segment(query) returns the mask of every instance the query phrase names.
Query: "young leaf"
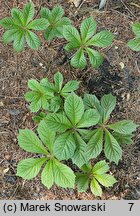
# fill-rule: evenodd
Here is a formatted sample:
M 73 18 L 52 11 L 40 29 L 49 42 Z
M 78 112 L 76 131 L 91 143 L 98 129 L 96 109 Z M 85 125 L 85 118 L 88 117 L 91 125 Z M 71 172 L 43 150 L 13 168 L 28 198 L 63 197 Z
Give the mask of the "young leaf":
M 90 48 L 86 48 L 87 53 L 88 53 L 91 65 L 96 69 L 96 68 L 100 68 L 98 67 L 103 63 L 103 59 L 104 59 L 102 55 L 97 51 Z
M 48 111 L 49 110 L 51 112 L 52 112 L 56 113 L 60 108 L 60 107 L 62 104 L 63 103 L 61 98 L 59 97 L 61 96 L 55 96 L 55 97 L 51 99 L 49 107 Z
M 107 161 L 102 160 L 104 161 L 101 161 L 95 164 L 92 171 L 94 173 L 92 174 L 100 175 L 104 174 L 109 171 L 109 167 L 107 163 L 105 162 Z
M 101 105 L 100 107 L 100 102 L 95 95 L 89 94 L 85 93 L 87 94 L 84 94 L 84 96 L 83 101 L 86 109 L 97 109 L 100 113 Z
M 76 146 L 73 136 L 70 132 L 66 132 L 62 134 L 58 136 L 58 137 L 55 142 L 54 147 L 54 153 L 56 157 L 60 160 L 68 160 L 68 159 L 73 157 L 76 147 Z
M 58 73 L 55 73 L 54 78 L 56 91 L 59 92 L 60 92 L 62 87 L 63 81 L 63 76 L 60 72 L 56 72 Z
M 32 21 L 32 22 L 29 23 L 27 27 L 29 28 L 27 29 L 38 30 L 45 30 L 49 25 L 49 23 L 46 19 L 42 18 L 41 19 L 37 19 Z
M 61 18 L 62 18 L 63 14 L 64 16 L 64 11 L 62 7 L 60 6 L 55 6 L 52 11 L 51 14 L 50 19 L 48 20 L 53 20 L 53 22 L 55 22 Z
M 54 174 L 55 182 L 57 185 L 62 187 L 65 188 L 69 187 L 70 188 L 74 188 L 75 180 L 75 176 L 73 171 L 67 166 L 63 164 L 56 160 L 53 160 L 53 169 L 55 170 Z
M 72 59 L 71 60 L 71 64 L 73 67 L 82 69 L 85 68 L 87 63 L 86 60 L 83 49 L 81 47 L 74 55 Z
M 55 140 L 55 132 L 54 132 L 50 130 L 49 129 L 45 121 L 46 120 L 42 120 L 39 124 L 38 128 L 37 129 L 37 130 L 39 134 L 39 136 L 45 145 L 48 146 L 49 150 L 52 154 L 53 151 L 53 148 Z
M 25 25 L 27 25 L 33 18 L 35 12 L 34 9 L 34 5 L 32 1 L 30 1 L 30 2 L 26 4 L 23 10 L 24 22 Z
M 51 13 L 49 9 L 44 7 L 41 7 L 40 14 L 41 18 L 45 18 L 48 19 Z
M 110 187 L 114 185 L 117 181 L 114 177 L 108 174 L 101 174 L 103 175 L 99 174 L 94 176 L 96 179 L 97 181 L 98 179 L 98 182 L 102 185 L 106 187 Z
M 21 30 L 21 32 L 17 32 L 15 35 L 13 46 L 14 49 L 18 52 L 22 51 L 24 48 L 24 34 Z
M 99 122 L 100 116 L 97 110 L 95 109 L 90 109 L 86 111 L 85 112 L 82 117 L 80 121 L 78 122 L 77 127 L 78 128 L 84 128 L 89 127 L 95 125 Z
M 102 129 L 97 129 L 96 133 L 92 136 L 87 145 L 87 151 L 88 159 L 95 158 L 101 153 L 103 146 L 103 133 Z
M 37 136 L 34 132 L 28 129 L 23 129 L 25 130 L 19 130 L 18 141 L 19 146 L 23 149 L 29 152 L 36 153 L 44 154 L 48 154 L 47 150 L 45 148 L 42 144 L 38 137 Z
M 78 192 L 86 192 L 89 186 L 89 176 L 85 174 L 77 173 L 76 174 L 76 181 L 78 188 Z
M 65 101 L 64 108 L 66 114 L 74 126 L 75 125 L 81 120 L 79 119 L 81 119 L 84 112 L 84 105 L 82 99 L 75 94 L 76 93 L 71 93 L 66 99 Z
M 17 29 L 18 29 L 18 27 L 12 18 L 8 17 L 5 18 L 4 17 L 1 21 L 0 19 L 0 25 L 4 27 L 6 29 L 14 29 L 12 28 Z
M 118 122 L 117 122 L 113 124 L 108 125 L 108 129 L 109 128 L 113 130 L 118 133 L 123 134 L 130 134 L 135 131 L 136 131 L 136 129 L 138 126 L 131 120 L 123 120 Z
M 87 153 L 86 148 L 87 150 L 87 146 L 83 139 L 82 139 L 78 133 L 75 133 L 74 139 L 75 139 L 76 146 L 76 150 L 72 158 L 73 163 L 77 165 L 79 167 L 81 167 L 88 162 Z
M 18 34 L 18 30 L 16 29 L 10 29 L 12 30 L 8 30 L 3 34 L 2 38 L 4 43 L 6 43 L 6 44 L 11 42 L 15 40 L 13 39 L 15 39 L 17 34 Z
M 79 82 L 75 80 L 71 80 L 73 81 L 70 81 L 67 83 L 65 85 L 62 89 L 60 93 L 63 97 L 68 96 L 68 94 L 78 89 L 79 87 Z
M 53 165 L 53 161 L 51 160 L 49 160 L 46 165 L 42 172 L 41 177 L 41 181 L 43 185 L 44 185 L 49 189 L 51 188 L 54 183 L 55 179 L 54 178 L 54 173 L 55 171 Z
M 18 9 L 17 8 L 13 8 L 11 11 L 11 14 L 14 19 L 15 24 L 20 25 L 18 26 L 22 26 L 24 23 L 23 13 Z
M 102 31 L 93 36 L 87 43 L 88 47 L 89 46 L 93 45 L 92 46 L 102 47 L 106 47 L 112 44 L 112 42 L 114 38 L 114 35 L 110 32 L 105 30 L 103 31 Z
M 93 18 L 94 17 L 90 17 L 86 19 L 82 22 L 80 30 L 81 31 L 82 41 L 85 42 L 91 37 L 92 37 L 96 30 L 96 27 L 97 25 Z
M 28 46 L 33 49 L 38 49 L 40 46 L 41 42 L 39 38 L 35 33 L 30 31 L 29 29 L 28 32 L 27 30 L 25 35 Z
M 63 34 L 66 40 L 68 40 L 70 43 L 72 41 L 73 44 L 78 45 L 80 46 L 81 44 L 81 39 L 78 31 L 75 27 L 71 26 L 65 26 L 64 29 Z
M 132 137 L 135 135 L 131 134 L 121 134 L 116 132 L 112 132 L 114 133 L 112 134 L 119 144 L 123 145 L 126 144 L 132 144 L 133 142 Z
M 132 27 L 133 32 L 135 33 L 137 37 L 140 37 L 140 22 L 137 22 L 133 24 Z
M 104 95 L 101 99 L 101 105 L 103 109 L 103 122 L 106 122 L 109 118 L 111 113 L 114 109 L 116 105 L 116 97 L 115 97 L 111 94 L 107 94 L 109 95 Z
M 101 196 L 102 194 L 102 190 L 100 186 L 94 177 L 91 182 L 90 186 L 92 193 L 96 196 Z
M 48 159 L 44 158 L 40 158 L 36 159 L 34 158 L 30 158 L 28 159 L 22 160 L 18 163 L 17 170 L 17 174 L 15 175 L 22 177 L 24 179 L 28 179 L 28 180 L 33 178 L 37 176 L 42 166 L 46 161 Z
M 110 132 L 106 130 L 105 135 L 105 141 L 104 150 L 106 158 L 110 159 L 108 160 L 110 161 L 114 161 L 117 165 L 122 156 L 122 150 L 116 139 L 112 136 Z
M 131 40 L 128 42 L 128 46 L 133 50 L 136 51 L 140 51 L 140 36 L 139 38 L 135 38 Z
M 54 114 L 48 114 L 46 118 L 44 119 L 46 123 L 47 124 L 49 129 L 54 131 L 57 132 L 65 132 L 68 128 L 69 130 L 72 126 L 71 124 L 65 115 L 57 113 L 58 114 L 52 113 Z

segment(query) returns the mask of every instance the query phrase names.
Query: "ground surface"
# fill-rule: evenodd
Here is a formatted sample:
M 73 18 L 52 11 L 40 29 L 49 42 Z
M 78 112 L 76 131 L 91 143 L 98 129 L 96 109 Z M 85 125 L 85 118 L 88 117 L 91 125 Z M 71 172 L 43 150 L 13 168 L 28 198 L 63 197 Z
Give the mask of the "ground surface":
M 56 186 L 49 190 L 42 186 L 38 177 L 33 181 L 24 181 L 20 178 L 16 178 L 16 166 L 19 160 L 26 158 L 28 155 L 20 149 L 17 143 L 17 139 L 18 129 L 27 127 L 33 129 L 35 125 L 32 120 L 32 115 L 29 111 L 28 106 L 24 99 L 24 93 L 27 92 L 27 81 L 31 78 L 35 78 L 39 80 L 47 76 L 52 79 L 55 72 L 59 70 L 65 75 L 65 81 L 76 79 L 81 81 L 81 87 L 78 94 L 86 92 L 94 93 L 100 98 L 103 94 L 111 92 L 117 96 L 117 106 L 112 117 L 112 121 L 119 119 L 129 118 L 140 124 L 140 53 L 133 52 L 124 44 L 130 39 L 134 37 L 131 31 L 130 24 L 140 19 L 140 7 L 139 0 L 134 1 L 124 0 L 122 5 L 121 0 L 109 1 L 105 11 L 97 11 L 99 1 L 88 0 L 79 8 L 75 8 L 75 6 L 68 1 L 56 1 L 36 0 L 35 3 L 37 11 L 41 5 L 51 8 L 58 3 L 62 5 L 66 11 L 67 16 L 71 18 L 74 22 L 75 26 L 79 26 L 82 19 L 91 15 L 98 21 L 98 30 L 103 29 L 107 29 L 111 31 L 116 35 L 116 39 L 113 45 L 109 48 L 100 50 L 104 55 L 106 59 L 103 65 L 97 71 L 89 66 L 84 71 L 76 70 L 70 67 L 69 60 L 70 56 L 65 53 L 63 49 L 63 40 L 56 40 L 49 44 L 43 40 L 44 46 L 38 51 L 33 51 L 27 48 L 23 53 L 14 53 L 11 45 L 3 45 L 0 36 L 0 112 L 0 199 L 96 199 L 90 192 L 78 194 L 77 190 L 69 190 L 62 189 Z M 102 199 L 140 199 L 140 138 L 139 131 L 137 131 L 133 145 L 124 147 L 123 159 L 120 161 L 118 166 L 111 164 L 111 171 L 119 181 L 112 189 L 105 189 L 103 194 Z M 22 7 L 22 3 L 26 3 L 26 0 L 20 1 L 13 0 L 9 1 L 5 0 L 0 0 L 0 18 L 7 16 L 10 12 L 10 8 L 14 6 Z M 125 68 L 120 68 L 123 62 Z M 0 34 L 2 35 L 4 29 L 1 29 Z

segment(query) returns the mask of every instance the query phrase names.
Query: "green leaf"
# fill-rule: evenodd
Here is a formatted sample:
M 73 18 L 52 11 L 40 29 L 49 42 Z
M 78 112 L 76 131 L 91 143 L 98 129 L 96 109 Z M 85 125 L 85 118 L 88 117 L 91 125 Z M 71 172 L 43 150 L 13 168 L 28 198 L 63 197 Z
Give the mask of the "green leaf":
M 94 95 L 85 93 L 84 96 L 83 101 L 86 109 L 93 109 L 93 108 L 98 110 L 99 112 L 99 114 L 101 109 L 100 102 L 96 96 Z
M 122 150 L 116 139 L 112 136 L 110 132 L 106 130 L 105 135 L 105 141 L 104 150 L 106 158 L 109 159 L 110 163 L 112 161 L 114 161 L 117 165 L 122 156 Z
M 54 178 L 54 173 L 55 171 L 53 165 L 53 160 L 49 160 L 42 172 L 41 177 L 41 181 L 43 185 L 44 185 L 49 189 L 51 188 L 54 183 L 55 179 Z
M 58 96 L 55 96 L 55 97 L 51 99 L 49 109 L 47 109 L 51 112 L 54 112 L 55 113 L 59 110 L 62 103 L 62 99 Z
M 39 38 L 35 33 L 30 31 L 29 29 L 28 32 L 27 30 L 25 35 L 28 46 L 33 49 L 38 49 L 40 46 L 41 42 Z
M 140 38 L 135 38 L 131 40 L 128 42 L 128 44 L 129 48 L 130 48 L 134 51 L 140 51 Z
M 59 92 L 60 92 L 62 87 L 63 81 L 63 76 L 60 72 L 56 72 L 58 73 L 55 73 L 54 78 L 56 91 Z
M 48 126 L 45 121 L 46 120 L 42 120 L 39 124 L 38 128 L 37 129 L 37 130 L 39 134 L 39 136 L 45 145 L 48 146 L 50 152 L 53 153 L 53 148 L 55 140 L 55 132 L 54 132 L 50 130 L 49 130 Z
M 101 105 L 103 109 L 103 122 L 109 121 L 108 120 L 110 117 L 110 115 L 114 109 L 116 105 L 116 97 L 115 97 L 111 94 L 107 94 L 109 95 L 104 95 L 101 99 Z
M 72 41 L 69 43 L 64 47 L 67 52 L 73 51 L 72 50 L 80 47 L 80 46 L 77 42 L 73 41 L 75 42 Z
M 85 68 L 87 64 L 83 49 L 81 47 L 74 55 L 72 59 L 71 60 L 71 65 L 76 68 L 84 69 Z
M 97 51 L 90 48 L 86 48 L 87 53 L 88 53 L 91 65 L 96 69 L 96 68 L 100 68 L 99 67 L 103 62 L 104 59 L 102 55 Z
M 68 94 L 78 89 L 79 87 L 79 83 L 81 83 L 75 80 L 71 80 L 73 81 L 70 81 L 67 83 L 65 85 L 62 89 L 60 93 L 63 97 L 68 96 Z
M 23 11 L 24 20 L 24 24 L 26 25 L 33 19 L 35 11 L 34 9 L 34 5 L 32 1 L 28 3 L 27 3 L 24 8 Z
M 58 114 L 54 113 L 52 114 L 48 114 L 46 118 L 44 119 L 46 123 L 47 124 L 49 129 L 55 132 L 65 132 L 66 130 L 71 128 L 72 127 L 71 124 L 65 115 L 57 113 Z
M 135 129 L 139 126 L 137 125 L 131 120 L 123 120 L 109 125 L 107 127 L 115 131 L 116 132 L 121 133 L 119 134 L 123 134 L 127 135 L 125 134 L 130 134 L 135 131 L 137 130 Z
M 82 99 L 75 94 L 76 93 L 71 93 L 66 99 L 64 105 L 64 109 L 66 114 L 72 123 L 74 125 L 75 125 L 79 122 L 82 117 L 84 113 L 84 105 Z
M 102 31 L 93 36 L 87 43 L 87 46 L 93 46 L 102 47 L 106 47 L 112 44 L 112 42 L 114 38 L 114 35 L 110 32 L 105 30 L 103 31 Z
M 137 37 L 140 37 L 140 22 L 137 22 L 133 24 L 132 27 L 133 32 L 135 33 Z
M 66 40 L 73 43 L 74 44 L 76 44 L 80 46 L 81 44 L 81 40 L 80 35 L 78 31 L 75 27 L 71 26 L 65 26 L 64 29 L 63 34 Z
M 91 182 L 90 186 L 92 193 L 96 196 L 101 196 L 102 194 L 102 190 L 100 186 L 94 177 Z
M 4 27 L 6 29 L 14 29 L 12 28 L 16 29 L 19 27 L 15 24 L 15 23 L 13 19 L 9 17 L 7 17 L 1 20 L 0 21 L 0 25 Z
M 20 31 L 22 32 L 17 32 L 17 34 L 16 34 L 14 39 L 13 48 L 18 52 L 22 51 L 24 48 L 24 32 Z
M 96 180 L 98 180 L 98 182 L 102 185 L 106 187 L 110 187 L 114 185 L 117 181 L 114 177 L 108 174 L 103 174 L 101 175 L 99 174 L 95 176 Z
M 85 174 L 77 173 L 76 174 L 76 182 L 78 186 L 78 192 L 86 192 L 89 186 L 89 176 Z
M 86 163 L 88 164 L 85 164 L 81 167 L 80 168 L 81 170 L 87 173 L 90 173 L 91 175 L 91 171 L 92 167 L 90 162 Z
M 44 30 L 49 26 L 49 22 L 45 19 L 44 18 L 40 18 L 40 19 L 33 20 L 33 21 L 29 23 L 27 27 L 28 29 L 37 30 Z
M 14 41 L 15 38 L 18 33 L 18 30 L 16 29 L 10 29 L 12 30 L 7 30 L 3 35 L 2 40 L 3 38 L 4 43 L 6 43 L 6 44 L 11 42 Z
M 105 160 L 98 162 L 94 165 L 93 170 L 92 169 L 93 174 L 100 175 L 104 174 L 109 171 L 109 167 Z
M 53 160 L 53 167 L 54 171 L 55 183 L 59 186 L 60 186 L 64 188 L 74 188 L 75 180 L 75 176 L 73 171 L 67 166 L 63 164 L 56 160 Z
M 61 19 L 64 14 L 64 11 L 62 7 L 60 6 L 55 6 L 51 12 L 51 14 L 49 20 L 50 21 L 54 22 L 53 23 L 60 19 L 60 17 Z
M 76 148 L 75 142 L 72 134 L 70 133 L 72 132 L 66 132 L 63 134 L 59 135 L 55 142 L 54 147 L 54 153 L 56 157 L 60 160 L 67 160 L 73 156 Z
M 17 174 L 15 175 L 22 177 L 24 179 L 28 179 L 28 180 L 33 178 L 37 176 L 42 166 L 46 161 L 46 158 L 40 158 L 38 159 L 30 158 L 28 159 L 22 160 L 18 163 L 17 170 Z
M 82 41 L 85 42 L 92 36 L 93 36 L 94 32 L 95 34 L 97 24 L 96 23 L 93 18 L 94 17 L 90 17 L 86 19 L 82 22 L 80 30 L 81 31 Z
M 100 116 L 97 110 L 93 109 L 88 109 L 90 110 L 86 110 L 81 119 L 78 123 L 77 126 L 77 128 L 84 128 L 89 127 L 95 125 L 99 122 Z
M 55 24 L 56 28 L 58 28 L 58 31 L 59 29 L 63 30 L 63 28 L 62 27 L 64 27 L 65 25 L 71 25 L 71 20 L 69 18 L 66 17 L 62 17 L 59 21 L 57 21 L 57 23 Z M 60 33 L 63 35 L 63 32 Z M 59 28 L 58 27 L 59 27 Z M 60 28 L 61 27 L 61 28 Z
M 112 134 L 119 144 L 123 145 L 126 144 L 132 144 L 133 142 L 132 137 L 135 135 L 131 134 L 122 134 L 114 132 L 112 133 L 114 134 Z
M 15 8 L 14 8 L 11 10 L 11 14 L 13 18 L 15 24 L 18 24 L 16 25 L 22 26 L 24 22 L 23 14 L 19 9 Z
M 96 133 L 92 136 L 87 145 L 87 151 L 88 159 L 95 158 L 101 153 L 103 146 L 103 133 L 102 129 L 97 129 Z
M 47 150 L 45 148 L 42 143 L 34 132 L 28 129 L 23 129 L 25 130 L 19 130 L 18 141 L 19 146 L 23 149 L 29 152 L 36 153 L 44 154 L 48 154 Z
M 48 19 L 49 18 L 50 14 L 51 13 L 49 9 L 44 7 L 41 7 L 40 14 L 41 18 L 44 18 Z
M 88 161 L 87 154 L 87 150 L 86 152 L 87 148 L 87 145 L 84 141 L 80 136 L 78 133 L 75 133 L 74 139 L 75 139 L 76 146 L 76 150 L 72 158 L 73 163 L 77 165 L 79 168 L 83 166 L 85 163 L 86 165 Z

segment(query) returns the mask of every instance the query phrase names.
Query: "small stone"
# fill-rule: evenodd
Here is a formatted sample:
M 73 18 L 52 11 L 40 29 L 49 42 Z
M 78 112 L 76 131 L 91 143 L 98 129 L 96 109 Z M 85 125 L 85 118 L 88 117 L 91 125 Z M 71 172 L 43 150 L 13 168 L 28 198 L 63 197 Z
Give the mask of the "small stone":
M 5 158 L 6 160 L 10 161 L 11 159 L 11 155 L 7 154 L 6 153 Z

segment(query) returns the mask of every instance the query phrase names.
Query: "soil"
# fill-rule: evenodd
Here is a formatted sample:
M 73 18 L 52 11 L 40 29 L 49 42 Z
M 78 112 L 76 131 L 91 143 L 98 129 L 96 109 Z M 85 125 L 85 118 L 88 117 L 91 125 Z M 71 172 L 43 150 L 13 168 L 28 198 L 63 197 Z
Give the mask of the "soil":
M 79 27 L 81 20 L 89 16 L 93 16 L 98 23 L 98 30 L 108 29 L 114 33 L 116 38 L 112 46 L 105 49 L 100 49 L 100 52 L 105 56 L 105 60 L 102 66 L 98 70 L 94 70 L 90 65 L 84 70 L 77 70 L 71 67 L 69 63 L 70 57 L 63 49 L 64 40 L 55 40 L 49 44 L 45 40 L 39 51 L 33 51 L 26 47 L 25 51 L 21 53 L 17 53 L 13 51 L 12 45 L 4 45 L 0 36 L 0 84 L 1 88 L 0 95 L 0 170 L 0 199 L 39 199 L 43 200 L 48 199 L 82 199 L 86 200 L 91 199 L 97 199 L 88 190 L 87 193 L 78 193 L 76 189 L 64 189 L 54 186 L 49 190 L 42 186 L 39 177 L 32 181 L 24 181 L 23 179 L 16 177 L 16 167 L 18 162 L 22 159 L 26 158 L 30 155 L 23 151 L 17 144 L 17 136 L 19 128 L 26 128 L 34 129 L 35 125 L 32 120 L 33 115 L 29 112 L 28 104 L 24 99 L 24 94 L 28 91 L 27 84 L 28 79 L 34 78 L 38 80 L 47 77 L 52 80 L 55 72 L 60 71 L 63 73 L 66 82 L 72 79 L 76 79 L 82 82 L 78 93 L 82 95 L 85 92 L 96 94 L 99 98 L 106 93 L 112 92 L 112 94 L 117 96 L 117 106 L 112 115 L 112 121 L 130 118 L 140 125 L 140 53 L 131 51 L 126 45 L 127 41 L 134 37 L 130 25 L 134 22 L 140 20 L 140 7 L 139 0 L 131 1 L 110 0 L 104 10 L 98 11 L 98 7 L 99 1 L 87 0 L 78 9 L 69 1 L 55 1 L 37 0 L 33 2 L 36 4 L 37 17 L 40 6 L 46 6 L 50 8 L 57 4 L 61 4 L 64 8 L 67 16 L 73 20 L 75 26 Z M 140 199 L 140 135 L 138 129 L 132 145 L 124 147 L 123 152 L 123 157 L 117 167 L 113 162 L 111 165 L 111 171 L 118 180 L 118 182 L 113 188 L 105 189 L 101 199 L 109 199 L 113 200 L 124 199 Z M 0 0 L 0 18 L 9 16 L 11 7 L 22 7 L 27 1 L 10 0 L 12 1 Z M 0 29 L 0 34 L 2 37 L 3 29 Z

